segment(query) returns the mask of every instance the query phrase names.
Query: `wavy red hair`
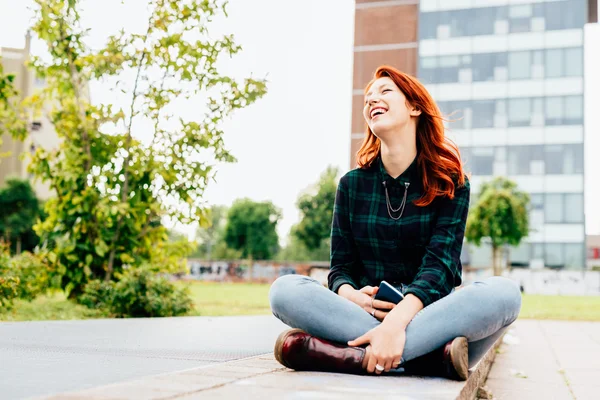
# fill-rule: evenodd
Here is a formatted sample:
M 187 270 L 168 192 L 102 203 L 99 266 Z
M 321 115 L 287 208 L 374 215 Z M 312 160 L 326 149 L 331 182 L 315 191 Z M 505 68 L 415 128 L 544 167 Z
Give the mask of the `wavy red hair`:
M 422 197 L 413 202 L 418 206 L 428 206 L 437 196 L 446 196 L 452 199 L 456 188 L 455 182 L 460 186 L 465 185 L 465 179 L 462 162 L 457 145 L 445 136 L 444 119 L 435 102 L 423 85 L 415 78 L 390 66 L 385 65 L 379 67 L 375 72 L 373 78 L 365 88 L 365 95 L 375 80 L 384 77 L 389 77 L 403 93 L 410 104 L 421 110 L 416 130 L 416 142 L 418 155 L 417 166 L 421 173 L 424 192 Z M 358 166 L 362 168 L 369 168 L 380 153 L 380 141 L 367 125 L 366 136 L 356 156 Z

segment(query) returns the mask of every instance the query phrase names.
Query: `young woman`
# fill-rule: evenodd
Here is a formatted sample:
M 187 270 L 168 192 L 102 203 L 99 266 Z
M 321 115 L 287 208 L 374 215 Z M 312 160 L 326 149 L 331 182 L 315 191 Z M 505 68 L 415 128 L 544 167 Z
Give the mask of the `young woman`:
M 492 277 L 455 290 L 462 282 L 460 256 L 468 211 L 470 186 L 464 174 L 458 148 L 445 138 L 443 119 L 437 106 L 425 88 L 416 79 L 389 66 L 381 66 L 365 89 L 363 114 L 367 124 L 366 138 L 357 154 L 358 167 L 341 178 L 337 189 L 331 235 L 331 265 L 328 280 L 329 290 L 315 280 L 305 276 L 290 275 L 281 277 L 272 284 L 269 297 L 273 314 L 293 329 L 282 332 L 275 345 L 275 357 L 285 366 L 293 369 L 361 373 L 403 372 L 466 379 L 470 368 L 475 365 L 519 314 L 521 298 L 518 286 L 504 277 Z M 374 299 L 382 280 L 393 285 L 404 294 L 404 299 L 397 304 Z

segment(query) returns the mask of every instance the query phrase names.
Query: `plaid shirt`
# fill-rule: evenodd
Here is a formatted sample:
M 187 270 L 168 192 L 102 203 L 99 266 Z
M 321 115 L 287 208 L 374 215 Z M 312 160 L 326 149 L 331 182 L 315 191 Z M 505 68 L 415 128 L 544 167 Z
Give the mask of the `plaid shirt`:
M 329 288 L 336 293 L 341 285 L 349 284 L 357 290 L 367 285 L 378 286 L 383 279 L 394 286 L 406 285 L 405 295 L 411 293 L 416 296 L 427 306 L 449 294 L 453 288 L 461 284 L 462 267 L 460 257 L 469 204 L 470 186 L 468 180 L 463 187 L 457 187 L 454 199 L 450 200 L 446 197 L 438 197 L 427 207 L 417 207 L 412 202 L 423 195 L 423 186 L 417 166 L 416 158 L 406 171 L 394 179 L 386 172 L 380 157 L 368 168 L 357 168 L 344 175 L 339 182 L 335 200 L 331 239 L 331 264 L 328 279 Z M 391 205 L 395 210 L 400 206 L 405 188 L 405 183 L 409 182 L 406 205 L 401 218 L 394 221 L 388 214 L 383 180 L 387 186 Z M 391 213 L 396 218 L 399 213 Z

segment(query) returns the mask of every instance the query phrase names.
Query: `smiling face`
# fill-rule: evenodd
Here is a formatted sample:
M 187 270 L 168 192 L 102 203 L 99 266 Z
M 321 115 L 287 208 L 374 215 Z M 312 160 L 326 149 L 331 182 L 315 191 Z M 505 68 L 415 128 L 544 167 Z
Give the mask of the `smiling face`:
M 363 111 L 363 115 L 367 123 L 371 130 L 377 137 L 381 138 L 388 132 L 392 132 L 403 128 L 411 120 L 411 116 L 417 118 L 420 113 L 411 107 L 402 91 L 396 85 L 391 78 L 386 76 L 376 79 L 371 86 L 365 96 L 365 103 Z

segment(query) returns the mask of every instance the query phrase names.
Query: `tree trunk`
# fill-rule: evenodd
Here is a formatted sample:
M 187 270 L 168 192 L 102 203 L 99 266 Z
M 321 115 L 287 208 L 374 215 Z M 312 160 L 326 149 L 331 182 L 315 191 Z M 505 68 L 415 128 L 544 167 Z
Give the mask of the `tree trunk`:
M 502 252 L 500 248 L 497 247 L 499 246 L 492 245 L 492 264 L 493 272 L 494 276 L 501 276 L 502 274 Z
M 16 254 L 19 255 L 21 254 L 22 243 L 21 238 L 22 237 L 18 237 L 17 239 L 16 246 Z

